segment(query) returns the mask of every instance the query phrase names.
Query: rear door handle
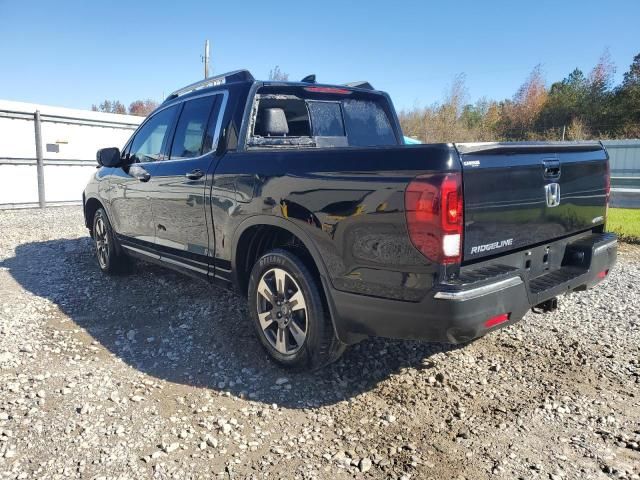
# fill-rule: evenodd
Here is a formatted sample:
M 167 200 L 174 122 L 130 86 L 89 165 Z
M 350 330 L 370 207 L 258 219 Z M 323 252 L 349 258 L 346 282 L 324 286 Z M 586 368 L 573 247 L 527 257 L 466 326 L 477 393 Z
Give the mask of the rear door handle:
M 194 169 L 194 170 L 186 174 L 186 177 L 191 180 L 197 180 L 204 176 L 204 172 L 202 170 L 198 169 Z

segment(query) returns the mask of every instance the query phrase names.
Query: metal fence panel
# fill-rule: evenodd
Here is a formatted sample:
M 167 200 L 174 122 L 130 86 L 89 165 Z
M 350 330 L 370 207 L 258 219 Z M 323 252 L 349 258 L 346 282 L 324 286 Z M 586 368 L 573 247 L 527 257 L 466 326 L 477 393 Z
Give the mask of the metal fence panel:
M 114 146 L 122 147 L 133 131 L 143 119 L 139 117 L 111 114 L 0 100 L 0 188 L 0 208 L 34 207 L 55 204 L 80 203 L 83 190 L 96 165 L 95 154 L 99 148 Z

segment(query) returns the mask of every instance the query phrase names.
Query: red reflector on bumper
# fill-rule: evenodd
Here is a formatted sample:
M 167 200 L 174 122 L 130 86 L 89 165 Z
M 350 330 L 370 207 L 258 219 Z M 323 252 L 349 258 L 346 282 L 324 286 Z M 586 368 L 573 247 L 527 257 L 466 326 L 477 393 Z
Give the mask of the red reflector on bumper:
M 494 326 L 505 322 L 509 320 L 510 314 L 511 313 L 507 313 L 499 315 L 493 317 L 488 320 L 484 324 L 486 328 L 490 328 Z
M 597 277 L 600 279 L 605 279 L 608 274 L 608 270 L 606 270 L 598 273 Z

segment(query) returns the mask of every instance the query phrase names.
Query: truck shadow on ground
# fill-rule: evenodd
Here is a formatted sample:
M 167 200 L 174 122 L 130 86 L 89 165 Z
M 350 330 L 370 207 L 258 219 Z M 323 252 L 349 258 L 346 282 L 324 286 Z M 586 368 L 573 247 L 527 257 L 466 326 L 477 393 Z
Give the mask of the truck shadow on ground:
M 270 404 L 274 403 L 292 408 L 306 408 L 336 403 L 373 389 L 382 381 L 404 368 L 431 368 L 431 355 L 454 348 L 449 345 L 379 339 L 370 339 L 350 347 L 336 363 L 316 372 L 291 372 L 278 367 L 270 361 L 256 338 L 247 315 L 245 301 L 234 293 L 153 265 L 136 262 L 130 275 L 108 276 L 99 272 L 90 238 L 80 238 L 28 243 L 17 246 L 15 256 L 0 262 L 23 289 L 53 302 L 64 315 L 57 313 L 52 322 L 68 317 L 112 353 L 143 373 L 171 382 L 226 392 L 231 395 Z

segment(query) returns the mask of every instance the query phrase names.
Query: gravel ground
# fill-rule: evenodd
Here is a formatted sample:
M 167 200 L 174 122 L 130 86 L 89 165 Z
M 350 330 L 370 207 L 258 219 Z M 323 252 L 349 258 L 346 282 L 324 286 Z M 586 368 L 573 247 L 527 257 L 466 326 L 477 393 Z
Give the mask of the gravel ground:
M 530 314 L 518 324 L 489 335 L 465 347 L 371 339 L 354 346 L 335 364 L 317 373 L 294 374 L 277 368 L 268 360 L 253 335 L 242 298 L 152 265 L 137 264 L 133 274 L 114 278 L 100 274 L 79 208 L 53 208 L 47 210 L 0 211 L 0 478 L 320 478 L 442 479 L 523 478 L 557 479 L 640 478 L 640 246 L 622 246 L 615 272 L 595 290 L 561 299 L 559 311 L 545 315 Z

